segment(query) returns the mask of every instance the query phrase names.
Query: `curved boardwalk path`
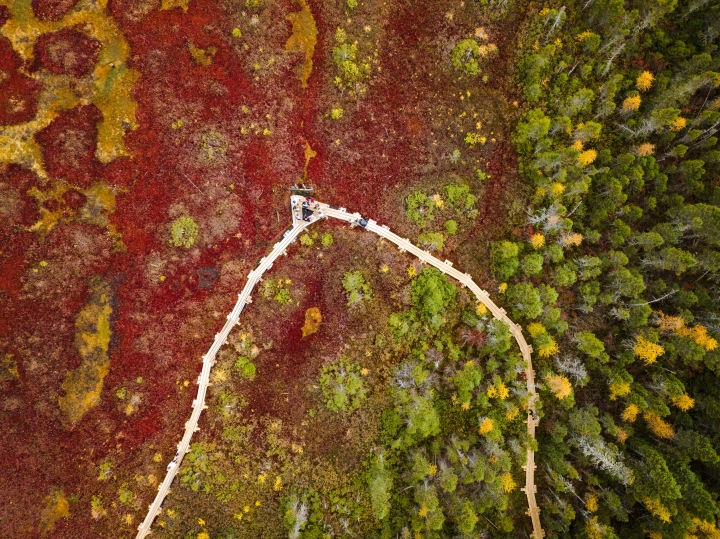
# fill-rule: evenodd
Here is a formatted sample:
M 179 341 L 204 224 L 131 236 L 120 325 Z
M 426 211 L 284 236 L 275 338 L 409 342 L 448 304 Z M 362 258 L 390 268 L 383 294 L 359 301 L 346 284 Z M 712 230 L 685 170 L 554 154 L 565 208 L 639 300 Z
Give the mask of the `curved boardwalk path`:
M 215 362 L 215 356 L 238 321 L 243 308 L 251 302 L 251 293 L 266 271 L 270 269 L 277 258 L 285 253 L 288 246 L 311 224 L 323 218 L 330 217 L 347 222 L 352 226 L 360 226 L 397 245 L 401 251 L 406 251 L 451 277 L 469 289 L 476 297 L 494 316 L 507 324 L 519 347 L 526 364 L 525 372 L 529 399 L 527 422 L 529 435 L 535 440 L 535 429 L 538 423 L 536 408 L 537 395 L 531 358 L 532 348 L 522 335 L 522 328 L 509 319 L 504 309 L 500 308 L 489 298 L 489 294 L 474 283 L 470 276 L 455 269 L 449 260 L 441 261 L 404 238 L 397 236 L 386 225 L 379 225 L 371 219 L 365 219 L 358 213 L 350 214 L 344 208 L 336 209 L 324 203 L 309 202 L 303 220 L 303 204 L 308 202 L 307 198 L 294 194 L 291 198 L 292 227 L 285 232 L 281 241 L 275 244 L 270 254 L 262 259 L 257 267 L 248 274 L 248 280 L 221 331 L 216 335 L 212 346 L 203 357 L 203 367 L 197 381 L 199 387 L 197 398 L 192 402 L 193 411 L 185 426 L 185 432 L 173 460 L 168 466 L 168 470 L 144 521 L 139 525 L 136 539 L 143 539 L 150 531 L 151 525 L 158 514 L 183 459 L 188 450 L 193 433 L 200 429 L 197 425 L 202 410 L 207 407 L 204 403 L 211 369 Z M 542 539 L 545 533 L 541 526 L 538 507 L 535 499 L 536 487 L 534 481 L 534 451 L 528 447 L 525 469 L 527 481 L 522 489 L 527 495 L 529 509 L 526 514 L 532 519 L 533 539 Z

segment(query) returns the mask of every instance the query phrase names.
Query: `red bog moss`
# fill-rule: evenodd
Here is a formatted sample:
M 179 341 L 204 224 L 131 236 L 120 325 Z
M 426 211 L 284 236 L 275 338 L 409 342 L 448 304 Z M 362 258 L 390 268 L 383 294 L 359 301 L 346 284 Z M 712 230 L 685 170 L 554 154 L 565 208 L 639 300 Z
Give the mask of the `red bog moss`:
M 66 28 L 53 33 L 41 35 L 38 39 L 35 46 L 35 62 L 32 70 L 44 68 L 57 75 L 66 74 L 75 77 L 81 77 L 89 74 L 97 61 L 101 46 L 100 42 L 72 28 Z
M 45 20 L 51 20 L 55 21 L 59 20 L 74 7 L 78 0 L 32 0 L 32 7 L 35 15 L 38 19 Z
M 0 36 L 0 125 L 9 125 L 29 121 L 35 116 L 37 108 L 36 103 L 37 95 L 40 89 L 40 83 L 20 72 L 21 61 L 6 38 Z
M 96 160 L 95 155 L 97 135 L 97 122 L 102 121 L 102 115 L 95 105 L 89 105 L 76 108 L 60 114 L 49 126 L 36 134 L 35 140 L 42 146 L 45 169 L 53 178 L 63 178 L 69 182 L 82 187 L 87 187 L 99 177 L 99 164 Z

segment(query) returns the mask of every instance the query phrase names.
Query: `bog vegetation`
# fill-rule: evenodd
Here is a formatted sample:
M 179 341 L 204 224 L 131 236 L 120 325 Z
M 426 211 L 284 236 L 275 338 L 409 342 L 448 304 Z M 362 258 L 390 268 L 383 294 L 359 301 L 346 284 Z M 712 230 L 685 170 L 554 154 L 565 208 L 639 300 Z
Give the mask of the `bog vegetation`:
M 156 523 L 160 537 L 419 538 L 525 537 L 529 530 L 523 468 L 528 446 L 536 450 L 535 484 L 546 537 L 687 539 L 720 537 L 717 527 L 720 489 L 720 303 L 720 201 L 718 133 L 720 126 L 720 3 L 716 0 L 589 0 L 532 4 L 481 0 L 492 20 L 514 14 L 523 23 L 510 64 L 520 99 L 512 135 L 525 194 L 526 213 L 488 246 L 491 292 L 532 343 L 540 405 L 537 441 L 528 439 L 525 364 L 506 326 L 438 270 L 409 264 L 393 274 L 391 256 L 375 271 L 361 259 L 337 273 L 333 288 L 352 317 L 364 317 L 371 336 L 348 339 L 340 353 L 320 359 L 297 396 L 303 419 L 298 427 L 277 418 L 249 419 L 253 404 L 245 397 L 270 368 L 261 355 L 273 345 L 247 330 L 233 337 L 220 356 L 209 403 L 216 439 L 196 441 L 181 468 L 179 493 Z M 463 238 L 469 245 L 478 220 L 478 187 L 491 177 L 478 168 L 476 181 L 447 176 L 435 189 L 417 187 L 403 193 L 401 222 L 423 248 L 440 253 Z M 336 87 L 360 95 L 371 91 L 375 65 L 368 48 L 342 27 L 335 31 L 328 60 Z M 482 87 L 487 66 L 500 52 L 480 27 L 473 38 L 460 37 L 446 47 L 446 72 Z M 289 312 L 300 304 L 290 279 L 267 277 L 260 294 L 277 311 Z M 303 255 L 320 257 L 341 246 L 342 237 L 312 231 L 300 237 Z M 192 248 L 200 229 L 190 217 L 172 223 L 172 244 Z M 305 311 L 304 338 L 333 326 L 314 305 Z M 222 514 L 215 523 L 181 515 L 182 508 L 196 504 Z M 477 132 L 462 133 L 463 154 L 477 152 L 488 140 Z M 320 448 L 298 442 L 301 431 L 313 433 Z M 136 500 L 129 486 L 118 493 L 120 505 Z M 339 125 L 351 120 L 335 107 L 329 115 Z M 447 160 L 452 165 L 462 154 L 456 148 Z M 363 8 L 348 0 L 348 10 Z

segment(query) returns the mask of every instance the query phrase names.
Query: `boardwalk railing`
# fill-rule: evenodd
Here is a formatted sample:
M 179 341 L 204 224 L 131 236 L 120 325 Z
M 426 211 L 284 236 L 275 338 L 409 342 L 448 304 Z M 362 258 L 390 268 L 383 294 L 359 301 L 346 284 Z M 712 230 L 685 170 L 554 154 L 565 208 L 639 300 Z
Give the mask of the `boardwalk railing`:
M 207 407 L 204 403 L 211 369 L 215 362 L 215 356 L 238 321 L 243 308 L 251 302 L 251 293 L 262 276 L 308 226 L 321 219 L 329 217 L 344 221 L 353 226 L 360 226 L 395 244 L 402 251 L 408 252 L 456 280 L 471 291 L 480 303 L 484 304 L 493 315 L 508 325 L 526 363 L 525 373 L 529 398 L 527 422 L 529 435 L 534 440 L 536 427 L 538 423 L 536 408 L 537 395 L 531 357 L 532 349 L 522 334 L 522 328 L 510 320 L 505 311 L 494 303 L 487 292 L 474 283 L 470 276 L 455 269 L 449 260 L 441 261 L 404 238 L 397 236 L 386 226 L 381 226 L 371 219 L 365 219 L 358 213 L 349 214 L 344 208 L 336 209 L 326 204 L 312 201 L 303 196 L 293 195 L 291 199 L 292 228 L 288 230 L 267 257 L 262 258 L 257 268 L 249 273 L 247 282 L 221 331 L 216 335 L 212 346 L 203 357 L 203 367 L 198 379 L 198 396 L 192 403 L 193 411 L 185 426 L 185 432 L 177 448 L 177 453 L 168 467 L 168 471 L 144 520 L 138 528 L 136 539 L 143 539 L 150 531 L 151 525 L 161 509 L 162 504 L 179 469 L 181 463 L 188 450 L 193 433 L 199 429 L 197 425 L 202 410 Z M 526 482 L 522 490 L 526 493 L 528 504 L 527 514 L 532 519 L 533 539 L 542 539 L 545 534 L 541 526 L 536 498 L 534 451 L 527 447 Z

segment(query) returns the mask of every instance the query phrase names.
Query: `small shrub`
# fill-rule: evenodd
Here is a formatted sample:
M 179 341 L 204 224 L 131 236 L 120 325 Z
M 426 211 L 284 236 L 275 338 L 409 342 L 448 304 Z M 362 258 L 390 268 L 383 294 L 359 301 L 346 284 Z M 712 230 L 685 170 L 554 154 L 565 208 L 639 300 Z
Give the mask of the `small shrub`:
M 420 227 L 425 227 L 428 223 L 434 219 L 434 210 L 436 206 L 433 202 L 431 198 L 421 191 L 420 191 L 409 194 L 405 201 L 406 203 L 406 215 Z
M 360 367 L 343 358 L 337 362 L 327 366 L 322 369 L 320 377 L 320 384 L 327 408 L 334 412 L 343 411 L 347 412 L 359 408 L 365 398 L 365 391 L 360 372 Z
M 183 247 L 187 249 L 193 246 L 199 233 L 199 229 L 197 224 L 191 217 L 183 216 L 172 222 L 171 229 L 171 244 L 177 247 Z
M 343 287 L 348 295 L 348 305 L 353 305 L 358 303 L 364 299 L 370 299 L 372 296 L 372 290 L 370 284 L 365 279 L 363 275 L 359 270 L 346 272 L 342 280 Z
M 443 233 L 429 232 L 427 233 L 420 234 L 419 238 L 419 243 L 424 246 L 430 251 L 437 250 L 441 250 L 444 246 L 444 238 Z
M 284 306 L 292 302 L 292 298 L 288 289 L 282 288 L 274 295 L 274 300 L 278 302 Z
M 239 369 L 242 375 L 247 378 L 251 378 L 255 375 L 256 371 L 256 365 L 250 361 L 250 358 L 243 356 L 238 356 L 238 357 L 234 365 L 237 369 Z
M 470 190 L 469 185 L 461 183 L 449 183 L 444 186 L 443 189 L 446 198 L 451 206 L 454 206 L 460 202 L 469 194 Z
M 451 54 L 453 66 L 467 75 L 474 76 L 478 75 L 481 71 L 478 61 L 480 57 L 479 46 L 475 40 L 471 39 L 460 40 L 454 48 Z
M 445 229 L 448 234 L 453 235 L 457 233 L 458 226 L 456 221 L 452 220 L 449 220 L 445 222 Z
M 323 247 L 328 247 L 333 244 L 334 239 L 332 235 L 328 233 L 327 233 L 322 236 L 321 243 Z
M 306 246 L 312 246 L 314 243 L 313 239 L 311 238 L 309 234 L 306 233 L 300 236 L 300 241 L 301 245 Z
M 336 120 L 340 119 L 343 115 L 344 111 L 343 109 L 338 107 L 339 108 L 333 108 L 330 113 L 330 115 L 331 119 Z

